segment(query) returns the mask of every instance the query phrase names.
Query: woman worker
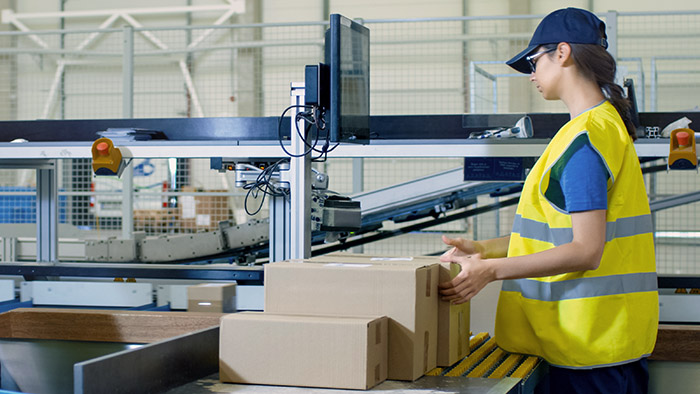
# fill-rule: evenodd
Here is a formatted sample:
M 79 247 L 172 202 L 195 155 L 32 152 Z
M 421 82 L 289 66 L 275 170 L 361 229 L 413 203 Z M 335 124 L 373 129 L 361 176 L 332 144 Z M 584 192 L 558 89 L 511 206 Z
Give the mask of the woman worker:
M 443 241 L 453 247 L 440 258 L 462 265 L 461 273 L 451 281 L 440 285 L 443 299 L 458 303 L 469 300 L 491 281 L 504 280 L 498 303 L 495 336 L 498 345 L 506 351 L 540 356 L 550 363 L 550 390 L 563 393 L 647 393 L 648 373 L 646 358 L 653 351 L 658 325 L 658 295 L 651 215 L 639 162 L 634 146 L 635 132 L 629 116 L 630 104 L 614 81 L 616 65 L 607 48 L 605 24 L 593 14 L 582 9 L 568 8 L 555 11 L 545 17 L 537 27 L 527 48 L 506 63 L 516 70 L 530 75 L 530 80 L 546 100 L 562 100 L 570 112 L 570 120 L 557 132 L 527 177 L 519 201 L 511 235 L 503 238 L 479 241 L 443 237 Z

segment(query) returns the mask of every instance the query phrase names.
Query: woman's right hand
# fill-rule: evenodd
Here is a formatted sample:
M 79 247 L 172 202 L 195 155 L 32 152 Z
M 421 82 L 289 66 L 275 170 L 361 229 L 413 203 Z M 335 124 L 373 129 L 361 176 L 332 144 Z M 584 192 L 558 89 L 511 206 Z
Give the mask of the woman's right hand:
M 445 262 L 450 261 L 450 258 L 454 256 L 469 256 L 477 254 L 484 254 L 483 246 L 476 241 L 474 241 L 462 238 L 450 238 L 443 235 L 441 240 L 448 245 L 453 247 L 443 254 L 440 259 Z

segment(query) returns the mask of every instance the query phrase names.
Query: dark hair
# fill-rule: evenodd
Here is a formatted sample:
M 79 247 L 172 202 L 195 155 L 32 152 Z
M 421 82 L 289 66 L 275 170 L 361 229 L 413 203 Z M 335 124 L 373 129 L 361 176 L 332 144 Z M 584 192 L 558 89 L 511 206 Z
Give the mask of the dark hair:
M 601 46 L 590 44 L 569 44 L 572 49 L 571 56 L 578 70 L 582 73 L 584 77 L 597 83 L 606 99 L 614 106 L 625 124 L 628 133 L 633 141 L 637 138 L 636 133 L 636 129 L 631 119 L 631 103 L 624 95 L 622 88 L 614 82 L 616 70 L 616 62 L 610 53 Z M 549 44 L 542 46 L 547 49 L 556 48 L 557 44 Z

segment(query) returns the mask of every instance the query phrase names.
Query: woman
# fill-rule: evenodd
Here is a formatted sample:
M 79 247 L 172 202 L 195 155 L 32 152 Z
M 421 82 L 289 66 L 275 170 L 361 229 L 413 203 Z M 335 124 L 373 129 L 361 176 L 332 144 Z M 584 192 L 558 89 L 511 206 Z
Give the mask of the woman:
M 495 337 L 499 347 L 511 352 L 538 355 L 550 363 L 550 390 L 564 393 L 638 393 L 647 391 L 648 377 L 646 358 L 653 350 L 658 324 L 658 301 L 651 217 L 639 161 L 634 148 L 635 130 L 629 118 L 629 102 L 623 97 L 621 88 L 614 83 L 615 61 L 608 53 L 604 23 L 589 11 L 569 8 L 555 11 L 544 18 L 537 28 L 528 47 L 506 63 L 518 71 L 530 74 L 530 79 L 546 100 L 562 100 L 570 112 L 571 120 L 558 131 L 527 177 L 520 199 L 511 236 L 483 241 L 443 238 L 452 248 L 440 258 L 462 265 L 461 273 L 451 281 L 440 285 L 443 298 L 456 303 L 466 302 L 491 281 L 504 280 L 498 303 Z

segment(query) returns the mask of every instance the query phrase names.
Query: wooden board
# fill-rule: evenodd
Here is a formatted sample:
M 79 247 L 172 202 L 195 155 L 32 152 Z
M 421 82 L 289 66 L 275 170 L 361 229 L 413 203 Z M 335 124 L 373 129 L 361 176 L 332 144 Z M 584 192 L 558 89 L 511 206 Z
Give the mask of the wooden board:
M 214 313 L 126 311 L 106 310 L 59 309 L 45 308 L 20 308 L 0 314 L 0 338 L 44 339 L 132 343 L 150 343 L 219 325 L 220 318 L 224 314 Z
M 649 360 L 670 361 L 683 361 L 700 362 L 700 325 L 659 325 L 658 335 L 655 348 Z

